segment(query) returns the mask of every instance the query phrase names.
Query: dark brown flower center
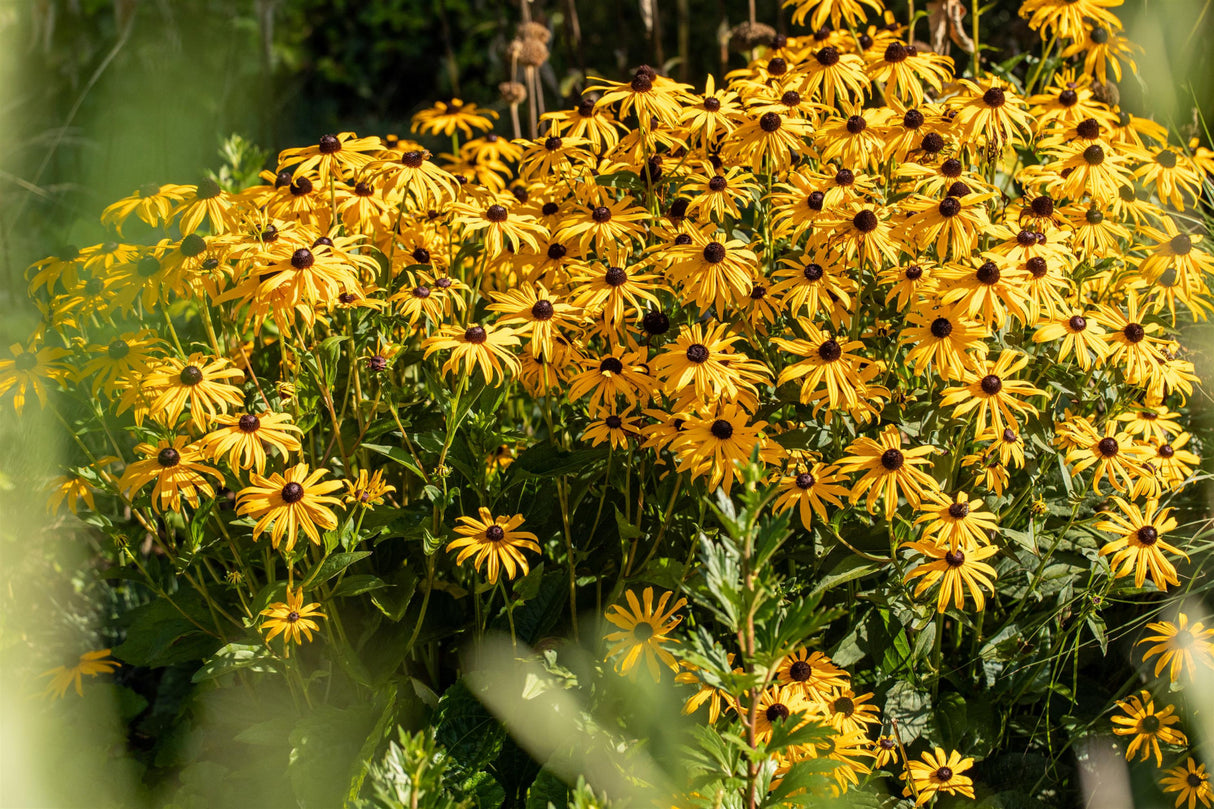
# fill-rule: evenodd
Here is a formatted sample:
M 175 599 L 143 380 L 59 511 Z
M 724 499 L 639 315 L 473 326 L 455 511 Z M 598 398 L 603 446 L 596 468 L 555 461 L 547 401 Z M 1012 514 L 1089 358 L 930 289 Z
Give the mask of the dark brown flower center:
M 725 190 L 727 186 L 727 181 L 725 177 L 721 176 L 714 176 L 709 181 L 707 185 L 710 190 L 714 192 L 720 192 Z
M 1178 160 L 1177 153 L 1169 149 L 1165 149 L 1155 156 L 1155 162 L 1162 167 L 1166 169 L 1173 169 L 1177 164 Z
M 642 643 L 653 637 L 655 633 L 653 625 L 646 621 L 640 621 L 634 626 L 633 635 L 635 640 Z
M 790 710 L 783 704 L 778 702 L 770 705 L 765 711 L 765 715 L 769 723 L 774 723 L 788 718 L 791 714 Z
M 890 63 L 898 63 L 904 61 L 909 57 L 909 53 L 907 49 L 901 42 L 896 41 L 888 45 L 884 53 L 884 61 Z
M 605 206 L 598 206 L 593 209 L 591 216 L 592 220 L 596 223 L 602 224 L 611 220 L 612 216 L 611 210 Z
M 903 121 L 904 128 L 915 130 L 922 126 L 925 121 L 923 114 L 918 109 L 911 109 L 904 114 Z
M 703 250 L 703 256 L 706 261 L 714 264 L 723 261 L 726 256 L 726 248 L 721 243 L 713 241 L 707 244 Z
M 605 423 L 608 428 L 614 430 L 619 429 L 623 424 L 621 417 L 617 415 L 610 415 L 605 418 Z
M 321 154 L 331 154 L 335 153 L 341 149 L 341 143 L 337 136 L 330 134 L 325 134 L 319 140 L 318 147 Z
M 290 262 L 292 267 L 298 270 L 303 270 L 312 267 L 314 263 L 314 257 L 311 251 L 305 247 L 293 252 Z
M 1160 731 L 1161 723 L 1157 715 L 1149 714 L 1141 718 L 1139 725 L 1140 732 L 1149 734 L 1153 734 Z
M 913 265 L 905 269 L 904 275 L 907 280 L 915 281 L 922 277 L 923 273 L 922 268 L 916 265 Z
M 1126 339 L 1132 343 L 1137 343 L 1142 341 L 1145 337 L 1145 329 L 1140 323 L 1129 323 L 1124 327 L 1123 332 Z
M 1082 154 L 1084 161 L 1089 165 L 1094 166 L 1102 164 L 1105 159 L 1105 153 L 1102 147 L 1097 144 L 1092 144 L 1085 149 Z
M 464 336 L 465 341 L 471 343 L 479 345 L 485 343 L 487 339 L 487 332 L 481 325 L 475 325 L 466 329 Z
M 953 196 L 948 196 L 939 203 L 938 208 L 940 214 L 946 218 L 950 218 L 960 213 L 962 206 L 959 200 Z
M 1006 103 L 1006 96 L 1003 89 L 997 87 L 993 87 L 984 92 L 982 97 L 983 103 L 990 108 L 998 108 L 1002 106 Z
M 779 114 L 774 112 L 768 112 L 761 117 L 759 123 L 761 130 L 768 133 L 773 133 L 779 129 L 782 124 L 782 120 Z
M 1100 454 L 1106 457 L 1113 457 L 1117 455 L 1119 450 L 1119 446 L 1117 441 L 1110 437 L 1105 437 L 1098 442 L 1097 448 Z
M 948 506 L 948 514 L 955 519 L 961 519 L 965 517 L 969 514 L 970 510 L 969 506 L 967 502 L 954 502 Z
M 294 482 L 288 482 L 283 487 L 281 491 L 281 499 L 288 504 L 292 504 L 300 501 L 304 495 L 304 489 L 301 484 Z
M 203 379 L 203 372 L 199 367 L 192 365 L 188 365 L 183 368 L 179 374 L 179 380 L 183 385 L 192 386 L 199 384 Z
M 416 150 L 412 150 L 402 154 L 400 161 L 403 165 L 413 169 L 420 168 L 424 162 L 424 156 L 423 152 Z
M 991 261 L 986 261 L 977 270 L 975 276 L 980 283 L 987 285 L 992 285 L 996 283 L 1000 280 L 1001 274 L 997 265 Z
M 116 339 L 109 344 L 107 351 L 107 355 L 114 360 L 121 360 L 129 354 L 130 350 L 130 346 L 123 339 Z
M 256 432 L 259 428 L 261 423 L 259 417 L 253 414 L 243 414 L 238 421 L 238 427 L 242 432 L 249 433 Z
M 824 201 L 824 193 L 820 191 L 813 191 L 806 197 L 806 204 L 809 209 L 816 211 L 820 211 L 823 209 Z
M 1078 100 L 1078 95 L 1076 91 L 1072 89 L 1065 89 L 1059 93 L 1058 100 L 1060 104 L 1066 107 L 1072 107 Z
M 846 127 L 847 132 L 853 135 L 858 135 L 866 129 L 867 123 L 863 117 L 858 115 L 854 115 L 849 117 L 846 123 Z
M 954 329 L 953 324 L 947 318 L 941 317 L 934 320 L 930 327 L 930 332 L 935 338 L 942 339 L 948 337 Z
M 1085 330 L 1088 324 L 1085 317 L 1078 315 L 1074 315 L 1068 320 L 1068 324 L 1071 330 L 1077 332 L 1081 332 Z
M 833 362 L 839 359 L 842 353 L 840 345 L 833 339 L 828 339 L 819 346 L 818 355 L 823 361 L 828 363 Z
M 734 431 L 734 427 L 729 421 L 722 419 L 718 419 L 713 422 L 710 429 L 711 434 L 719 440 L 726 440 L 732 437 Z
M 499 525 L 495 524 L 487 527 L 485 532 L 486 540 L 493 542 L 499 542 L 503 540 L 505 536 L 504 529 Z
M 649 310 L 643 315 L 642 322 L 642 326 L 646 333 L 654 336 L 664 334 L 669 330 L 670 325 L 668 316 L 660 310 Z
M 1150 546 L 1156 543 L 1158 539 L 1158 530 L 1152 526 L 1142 526 L 1137 531 L 1137 540 L 1143 545 Z
M 506 221 L 508 216 L 508 212 L 506 208 L 499 204 L 493 204 L 485 211 L 485 216 L 490 222 L 499 223 Z
M 889 471 L 896 471 L 902 467 L 904 463 L 904 457 L 902 452 L 898 449 L 891 448 L 884 451 L 880 458 L 880 462 L 883 468 Z
M 419 285 L 412 290 L 413 297 L 420 299 L 425 299 L 431 296 L 431 289 L 423 285 Z
M 854 713 L 855 707 L 854 701 L 850 698 L 846 696 L 840 696 L 832 703 L 832 710 L 836 713 L 846 716 L 850 716 Z
M 795 478 L 795 485 L 802 490 L 808 490 L 815 484 L 816 480 L 814 476 L 807 472 L 801 472 Z M 802 661 L 801 665 L 805 665 Z
M 623 285 L 627 280 L 627 275 L 626 271 L 618 267 L 611 267 L 605 272 L 604 280 L 609 286 L 616 287 Z
M 196 195 L 198 199 L 210 199 L 218 196 L 222 192 L 220 187 L 213 179 L 207 178 L 198 183 Z
M 1043 257 L 1035 256 L 1030 258 L 1026 261 L 1025 266 L 1029 271 L 1031 276 L 1035 279 L 1039 279 L 1045 276 L 1048 270 L 1048 266 L 1046 261 Z
M 1195 772 L 1190 772 L 1186 777 L 1186 783 L 1191 787 L 1196 789 L 1206 782 L 1202 777 Z
M 721 108 L 721 103 L 720 99 L 714 96 L 709 96 L 704 101 L 703 105 L 704 109 L 710 112 L 718 112 Z
M 180 455 L 177 450 L 171 447 L 167 447 L 160 450 L 157 455 L 157 461 L 160 466 L 166 468 L 176 467 L 180 461 Z
M 620 360 L 612 355 L 602 360 L 599 368 L 600 372 L 605 372 L 615 374 L 620 374 L 623 370 L 623 366 Z
M 954 775 L 952 769 L 946 766 L 942 766 L 935 771 L 934 775 L 937 780 L 945 782 L 949 781 Z
M 541 321 L 546 321 L 552 318 L 554 314 L 554 308 L 551 302 L 544 299 L 536 301 L 531 308 L 531 313 L 534 318 Z
M 690 345 L 686 351 L 686 358 L 693 363 L 700 364 L 707 361 L 710 355 L 709 349 L 701 344 L 697 343 Z
M 932 132 L 925 135 L 921 143 L 921 149 L 929 155 L 934 155 L 943 150 L 945 143 L 943 138 L 940 134 Z
M 1182 233 L 1170 238 L 1169 246 L 1174 254 L 1179 255 L 1185 255 L 1189 254 L 1192 248 L 1192 241 L 1190 236 Z
M 1087 140 L 1094 140 L 1100 136 L 1101 132 L 1099 123 L 1094 119 L 1086 119 L 1077 125 L 1076 131 L 1080 138 Z
M 853 219 L 853 226 L 862 233 L 869 233 L 875 230 L 878 226 L 879 222 L 878 218 L 874 212 L 868 209 L 864 209 L 857 213 Z
M 992 396 L 1000 392 L 1002 388 L 1002 380 L 997 376 L 992 374 L 983 377 L 980 383 L 981 390 L 988 395 Z
M 965 558 L 964 550 L 959 549 L 946 552 L 944 559 L 947 565 L 951 567 L 959 567 L 964 564 Z
M 812 675 L 812 668 L 805 660 L 797 660 L 791 664 L 789 671 L 789 675 L 791 679 L 797 682 L 806 682 Z
M 1169 459 L 1175 456 L 1175 449 L 1169 444 L 1164 444 L 1159 447 L 1158 452 L 1159 456 Z

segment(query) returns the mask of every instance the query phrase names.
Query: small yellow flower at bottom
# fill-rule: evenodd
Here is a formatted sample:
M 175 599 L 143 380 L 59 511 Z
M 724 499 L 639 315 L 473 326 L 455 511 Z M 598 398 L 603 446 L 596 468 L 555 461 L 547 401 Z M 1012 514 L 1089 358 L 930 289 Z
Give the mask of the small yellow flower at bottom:
M 960 774 L 972 768 L 974 759 L 964 758 L 956 750 L 946 754 L 943 749 L 938 747 L 932 752 L 922 753 L 922 761 L 913 761 L 908 763 L 908 772 L 916 796 L 916 806 L 920 806 L 928 802 L 937 792 L 946 792 L 971 798 L 975 798 L 972 779 Z M 904 789 L 904 795 L 911 795 L 911 785 Z
M 1153 751 L 1157 767 L 1162 767 L 1162 756 L 1159 743 L 1182 745 L 1188 743 L 1184 733 L 1170 726 L 1179 721 L 1173 705 L 1169 705 L 1156 712 L 1151 694 L 1144 689 L 1139 695 L 1132 695 L 1116 704 L 1129 716 L 1113 716 L 1111 720 L 1114 734 L 1134 737 L 1126 751 L 1126 761 L 1132 760 L 1136 752 L 1141 751 L 1140 760 L 1147 760 Z
M 640 600 L 632 590 L 626 592 L 627 609 L 614 603 L 606 611 L 606 619 L 622 631 L 608 633 L 604 640 L 615 644 L 607 653 L 608 658 L 623 653 L 623 657 L 617 664 L 617 671 L 633 677 L 643 659 L 648 671 L 655 681 L 660 680 L 662 666 L 678 672 L 678 664 L 672 654 L 662 646 L 664 642 L 678 643 L 668 636 L 683 619 L 674 614 L 688 603 L 683 597 L 667 608 L 673 593 L 665 591 L 654 605 L 654 588 L 646 587 Z
M 1188 809 L 1195 809 L 1198 801 L 1205 807 L 1210 807 L 1214 794 L 1209 783 L 1209 777 L 1204 765 L 1198 765 L 1190 755 L 1184 764 L 1169 769 L 1159 783 L 1165 793 L 1178 793 L 1174 806 L 1177 809 L 1187 801 Z
M 73 665 L 63 665 L 44 672 L 38 676 L 52 678 L 42 695 L 48 697 L 62 698 L 72 685 L 78 695 L 83 696 L 82 679 L 84 675 L 95 677 L 101 674 L 111 672 L 120 666 L 118 662 L 109 658 L 111 648 L 82 653 Z
M 320 604 L 315 602 L 304 605 L 302 587 L 292 591 L 288 588 L 285 602 L 272 603 L 259 614 L 267 619 L 262 624 L 262 630 L 266 632 L 266 642 L 268 643 L 281 634 L 286 644 L 294 643 L 299 645 L 304 639 L 311 641 L 313 631 L 319 631 L 319 626 L 313 619 L 326 617 L 319 610 Z

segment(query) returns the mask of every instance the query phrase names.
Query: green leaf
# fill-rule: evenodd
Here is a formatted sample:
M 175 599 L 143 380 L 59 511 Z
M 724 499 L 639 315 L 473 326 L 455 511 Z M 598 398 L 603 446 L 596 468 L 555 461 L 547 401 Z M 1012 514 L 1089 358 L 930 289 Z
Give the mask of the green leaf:
M 461 678 L 447 689 L 440 700 L 435 720 L 437 741 L 444 746 L 463 771 L 470 773 L 484 770 L 500 751 L 505 731 L 490 712 L 472 693 Z
M 358 561 L 371 555 L 370 551 L 358 551 L 333 554 L 320 561 L 305 578 L 300 586 L 305 588 L 325 582 Z
M 217 678 L 239 670 L 251 670 L 259 673 L 276 671 L 276 664 L 267 647 L 263 644 L 230 643 L 217 651 L 192 677 L 192 682 L 196 683 Z
M 114 649 L 114 656 L 126 664 L 138 666 L 161 667 L 208 657 L 222 644 L 218 638 L 202 631 L 199 626 L 210 627 L 212 619 L 201 597 L 192 591 L 183 591 L 173 594 L 173 603 L 166 598 L 158 598 L 128 613 L 126 640 Z
M 385 456 L 409 470 L 422 479 L 426 478 L 421 469 L 417 467 L 411 455 L 404 448 L 385 445 L 365 443 L 361 447 Z
M 567 806 L 570 792 L 568 786 L 549 770 L 542 768 L 527 791 L 525 809 L 548 809 L 552 807 L 563 809 Z
M 816 584 L 812 591 L 815 594 L 823 593 L 832 588 L 861 578 L 882 569 L 887 566 L 886 563 L 867 560 L 852 553 L 845 557 L 825 576 Z
M 320 705 L 296 724 L 289 738 L 292 747 L 287 771 L 300 809 L 326 809 L 342 805 L 354 780 L 361 777 L 361 769 L 364 764 L 360 759 L 363 748 L 374 731 L 381 712 L 375 705 L 363 704 L 342 710 L 330 705 Z
M 551 477 L 574 472 L 588 472 L 593 465 L 606 460 L 609 451 L 605 446 L 591 449 L 582 449 L 569 452 L 561 450 L 551 443 L 544 443 L 532 446 L 525 450 L 517 457 L 512 466 L 528 474 L 540 477 Z
M 330 597 L 337 598 L 354 596 L 388 587 L 389 585 L 377 576 L 366 574 L 360 574 L 344 577 L 332 592 Z

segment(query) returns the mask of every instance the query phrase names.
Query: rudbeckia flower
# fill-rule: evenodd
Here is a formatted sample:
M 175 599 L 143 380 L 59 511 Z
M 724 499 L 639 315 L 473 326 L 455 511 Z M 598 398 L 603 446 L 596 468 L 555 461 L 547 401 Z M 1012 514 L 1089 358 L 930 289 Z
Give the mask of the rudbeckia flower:
M 69 687 L 73 687 L 79 696 L 83 696 L 82 680 L 83 676 L 94 677 L 112 672 L 120 666 L 119 662 L 110 658 L 111 651 L 109 648 L 82 653 L 78 659 L 44 672 L 38 676 L 51 678 L 43 695 L 48 697 L 63 698 Z
M 1159 784 L 1165 793 L 1177 793 L 1175 809 L 1187 802 L 1187 809 L 1195 809 L 1199 801 L 1205 807 L 1210 807 L 1214 794 L 1209 782 L 1209 777 L 1204 764 L 1199 764 L 1189 755 L 1184 763 L 1166 771 Z
M 903 795 L 912 795 L 912 787 L 916 796 L 915 806 L 923 806 L 939 793 L 944 792 L 974 799 L 973 781 L 970 777 L 960 774 L 972 768 L 974 762 L 973 758 L 963 758 L 959 752 L 953 751 L 946 753 L 944 749 L 938 747 L 931 751 L 923 753 L 920 761 L 909 761 L 907 765 L 907 779 L 912 783 L 904 789 Z
M 426 358 L 438 351 L 452 349 L 451 355 L 441 368 L 444 374 L 452 371 L 471 375 L 478 366 L 487 384 L 495 384 L 495 379 L 504 384 L 518 369 L 518 362 L 512 350 L 520 343 L 513 329 L 491 324 L 475 324 L 464 328 L 453 325 L 445 325 L 434 335 L 422 342 Z
M 605 634 L 605 640 L 613 645 L 607 654 L 608 658 L 622 655 L 616 665 L 619 673 L 635 677 L 642 663 L 654 681 L 660 680 L 663 667 L 678 672 L 678 663 L 664 644 L 680 642 L 670 635 L 683 619 L 675 614 L 687 604 L 686 598 L 679 598 L 671 604 L 672 592 L 663 592 L 655 605 L 653 587 L 646 587 L 640 600 L 632 589 L 625 592 L 627 608 L 614 603 L 607 609 L 605 618 L 621 630 Z
M 1164 621 L 1149 623 L 1146 628 L 1155 634 L 1144 637 L 1136 645 L 1148 643 L 1153 644 L 1144 650 L 1142 659 L 1145 664 L 1150 658 L 1158 656 L 1153 673 L 1157 678 L 1168 667 L 1171 682 L 1179 682 L 1182 669 L 1191 681 L 1197 674 L 1195 660 L 1200 661 L 1206 669 L 1214 669 L 1214 627 L 1208 628 L 1200 621 L 1190 624 L 1188 616 L 1181 611 L 1176 622 Z
M 1112 555 L 1110 562 L 1115 579 L 1134 574 L 1134 586 L 1141 589 L 1149 572 L 1152 581 L 1159 590 L 1166 591 L 1168 585 L 1179 585 L 1179 579 L 1174 566 L 1164 553 L 1188 557 L 1184 552 L 1164 541 L 1163 537 L 1177 527 L 1177 521 L 1171 517 L 1172 508 L 1160 509 L 1158 500 L 1149 500 L 1144 509 L 1119 497 L 1113 497 L 1111 502 L 1116 505 L 1120 513 L 1110 511 L 1100 512 L 1106 519 L 1095 526 L 1099 530 L 1117 535 L 1117 539 L 1105 544 L 1100 551 L 1101 556 Z
M 239 491 L 237 497 L 237 515 L 254 517 L 253 540 L 269 530 L 271 535 L 271 544 L 276 550 L 283 543 L 283 552 L 289 554 L 293 549 L 300 530 L 317 545 L 321 544 L 320 529 L 328 531 L 337 529 L 338 519 L 329 506 L 338 506 L 341 502 L 328 494 L 343 487 L 340 480 L 320 481 L 329 471 L 322 468 L 310 471 L 308 463 L 300 463 L 281 474 L 276 472 L 267 477 L 252 472 L 251 477 L 252 485 Z
M 1126 751 L 1126 761 L 1132 761 L 1136 753 L 1141 751 L 1140 761 L 1148 760 L 1153 752 L 1157 767 L 1162 767 L 1162 754 L 1159 743 L 1170 745 L 1184 745 L 1188 742 L 1185 734 L 1172 726 L 1180 720 L 1173 705 L 1167 705 L 1161 710 L 1156 710 L 1154 700 L 1150 692 L 1144 690 L 1117 702 L 1117 706 L 1125 712 L 1126 716 L 1116 715 L 1111 718 L 1114 734 L 1133 737 Z
M 319 611 L 321 605 L 317 602 L 303 604 L 303 591 L 301 587 L 293 590 L 289 587 L 286 592 L 286 602 L 274 602 L 259 613 L 264 619 L 260 627 L 266 634 L 265 640 L 267 644 L 281 634 L 289 654 L 289 645 L 302 643 L 305 639 L 311 641 L 313 632 L 320 631 L 315 619 L 327 617 Z
M 447 544 L 446 551 L 460 550 L 455 562 L 460 565 L 469 558 L 473 558 L 473 568 L 478 571 L 484 566 L 489 584 L 496 584 L 500 573 L 504 571 L 507 579 L 513 579 L 519 574 L 526 575 L 529 571 L 529 565 L 522 551 L 528 550 L 541 553 L 536 534 L 517 530 L 525 521 L 522 514 L 494 517 L 488 508 L 479 507 L 478 517 L 460 516 L 454 532 L 461 536 Z

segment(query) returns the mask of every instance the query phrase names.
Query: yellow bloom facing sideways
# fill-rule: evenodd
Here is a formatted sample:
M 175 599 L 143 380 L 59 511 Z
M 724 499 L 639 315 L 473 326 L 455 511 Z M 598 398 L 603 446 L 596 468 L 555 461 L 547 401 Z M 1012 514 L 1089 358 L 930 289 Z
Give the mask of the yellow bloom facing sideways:
M 1187 801 L 1187 809 L 1195 809 L 1199 801 L 1205 807 L 1210 807 L 1214 794 L 1210 787 L 1209 776 L 1204 765 L 1198 765 L 1190 755 L 1184 764 L 1168 769 L 1160 781 L 1160 785 L 1165 793 L 1178 793 L 1174 806 L 1177 809 Z
M 493 121 L 499 115 L 491 110 L 478 108 L 476 104 L 465 102 L 458 98 L 453 98 L 448 101 L 440 101 L 431 107 L 416 113 L 413 117 L 411 131 L 425 134 L 451 136 L 458 130 L 467 138 L 473 137 L 474 131 L 489 131 L 493 129 Z
M 291 421 L 287 414 L 269 411 L 256 414 L 250 413 L 214 416 L 213 420 L 221 428 L 208 433 L 201 441 L 209 458 L 217 461 L 226 454 L 229 466 L 234 470 L 254 469 L 258 473 L 263 473 L 267 462 L 266 446 L 276 449 L 285 461 L 290 452 L 299 452 L 300 444 L 297 434 L 301 432 Z
M 335 529 L 338 524 L 337 516 L 327 506 L 340 504 L 339 499 L 327 495 L 343 486 L 340 480 L 320 482 L 329 471 L 322 468 L 310 472 L 308 464 L 302 463 L 286 470 L 284 474 L 274 473 L 267 477 L 255 473 L 251 474 L 252 485 L 239 491 L 237 499 L 237 514 L 257 519 L 253 532 L 254 541 L 269 528 L 272 546 L 277 550 L 285 537 L 284 553 L 290 553 L 294 546 L 300 529 L 316 544 L 322 543 L 318 527 L 326 531 Z
M 512 351 L 520 342 L 513 329 L 492 325 L 475 324 L 464 328 L 449 325 L 444 326 L 434 335 L 423 342 L 426 357 L 440 350 L 452 349 L 452 354 L 442 367 L 443 374 L 453 372 L 471 374 L 479 366 L 487 384 L 493 385 L 498 378 L 503 383 L 518 370 L 518 361 Z
M 846 478 L 840 474 L 837 467 L 817 461 L 807 470 L 781 477 L 779 494 L 773 503 L 773 510 L 780 514 L 796 505 L 801 522 L 807 531 L 811 529 L 812 517 L 815 512 L 823 522 L 828 520 L 826 509 L 827 503 L 840 508 L 844 507 L 841 497 L 846 496 L 848 489 Z
M 271 604 L 259 614 L 265 618 L 260 628 L 267 633 L 265 639 L 267 644 L 281 634 L 286 645 L 302 643 L 304 639 L 311 641 L 313 632 L 319 631 L 319 627 L 314 619 L 327 617 L 319 611 L 321 605 L 317 602 L 303 604 L 303 592 L 302 587 L 292 591 L 289 587 L 286 592 L 286 602 L 276 602 Z
M 907 543 L 903 545 L 921 553 L 930 560 L 909 571 L 906 576 L 907 583 L 913 578 L 922 577 L 914 591 L 914 597 L 919 596 L 937 582 L 941 585 L 937 600 L 937 612 L 944 612 L 950 601 L 959 611 L 964 609 L 964 592 L 968 590 L 978 612 L 985 608 L 984 588 L 994 593 L 994 582 L 996 575 L 994 568 L 982 561 L 998 553 L 998 548 L 994 545 L 950 549 L 925 541 Z
M 981 501 L 971 501 L 965 492 L 959 492 L 952 498 L 939 494 L 928 495 L 924 504 L 924 512 L 915 520 L 916 524 L 927 523 L 920 540 L 953 550 L 975 548 L 989 544 L 988 533 L 996 531 L 998 527 L 995 515 L 983 509 Z
M 1019 419 L 1038 412 L 1034 406 L 1023 400 L 1034 397 L 1045 396 L 1045 392 L 1026 382 L 1009 378 L 1028 364 L 1030 357 L 1005 348 L 996 360 L 982 360 L 964 371 L 961 379 L 963 386 L 949 388 L 943 392 L 942 405 L 953 408 L 953 417 L 960 418 L 974 410 L 976 418 L 975 431 L 980 434 L 987 431 L 988 423 L 995 433 L 1007 428 L 1018 429 L 1020 425 Z
M 63 665 L 44 672 L 38 676 L 51 678 L 42 696 L 60 698 L 65 695 L 69 687 L 73 687 L 79 696 L 83 696 L 82 677 L 86 675 L 92 677 L 112 672 L 122 664 L 110 658 L 111 648 L 82 653 L 73 665 Z
M 1152 580 L 1159 590 L 1164 591 L 1169 584 L 1178 586 L 1179 580 L 1175 566 L 1164 556 L 1165 552 L 1189 558 L 1184 552 L 1163 541 L 1163 535 L 1177 527 L 1177 521 L 1171 517 L 1172 508 L 1159 509 L 1158 500 L 1151 500 L 1146 503 L 1145 511 L 1136 504 L 1114 496 L 1110 501 L 1117 506 L 1121 513 L 1106 511 L 1100 514 L 1108 519 L 1096 524 L 1096 529 L 1118 535 L 1118 538 L 1106 544 L 1100 551 L 1100 555 L 1113 555 L 1110 564 L 1116 579 L 1134 573 L 1135 587 L 1142 587 L 1149 571 Z
M 1172 682 L 1178 682 L 1182 668 L 1190 680 L 1196 675 L 1195 657 L 1208 669 L 1214 669 L 1214 627 L 1208 629 L 1199 621 L 1190 625 L 1188 617 L 1184 612 L 1178 614 L 1176 622 L 1162 621 L 1148 624 L 1147 629 L 1156 634 L 1146 636 L 1135 645 L 1154 643 L 1143 652 L 1143 663 L 1155 656 L 1159 656 L 1154 669 L 1154 676 L 1158 677 L 1165 668 L 1169 668 L 1169 675 Z
M 224 476 L 218 470 L 202 463 L 203 456 L 198 445 L 189 443 L 188 436 L 177 436 L 170 440 L 161 440 L 157 446 L 141 442 L 134 451 L 145 458 L 128 465 L 117 486 L 129 498 L 149 482 L 156 481 L 151 496 L 153 508 L 159 511 L 180 511 L 182 497 L 195 509 L 200 505 L 200 496 L 213 497 L 215 492 L 213 487 L 204 476 L 211 476 L 222 482 Z
M 1143 689 L 1138 695 L 1132 695 L 1116 703 L 1127 716 L 1114 715 L 1111 719 L 1114 734 L 1134 737 L 1126 751 L 1126 761 L 1133 760 L 1135 753 L 1141 751 L 1140 761 L 1145 761 L 1154 753 L 1157 768 L 1162 766 L 1162 753 L 1159 744 L 1183 745 L 1187 743 L 1186 735 L 1178 729 L 1170 727 L 1180 721 L 1180 717 L 1176 715 L 1174 706 L 1168 704 L 1162 711 L 1156 711 L 1152 694 Z
M 617 672 L 634 677 L 642 662 L 654 681 L 660 680 L 663 667 L 678 672 L 678 663 L 670 652 L 663 647 L 663 643 L 679 643 L 669 635 L 681 623 L 682 617 L 674 615 L 688 603 L 684 597 L 670 604 L 673 593 L 665 591 L 654 605 L 654 588 L 646 587 L 640 600 L 632 589 L 625 593 L 627 608 L 614 604 L 608 607 L 605 616 L 608 621 L 618 627 L 621 631 L 608 633 L 604 640 L 615 645 L 607 653 L 608 658 L 623 655 L 617 662 Z
M 383 469 L 378 469 L 370 475 L 366 469 L 360 469 L 355 481 L 346 480 L 342 481 L 348 490 L 344 502 L 348 504 L 357 504 L 370 508 L 381 503 L 386 495 L 397 490 L 394 486 L 385 484 L 383 478 Z
M 35 350 L 16 343 L 10 346 L 11 359 L 0 359 L 0 398 L 13 389 L 13 405 L 17 414 L 21 415 L 29 390 L 33 391 L 42 406 L 46 406 L 47 398 L 46 381 L 62 381 L 68 374 L 68 368 L 59 361 L 69 353 L 64 348 L 44 347 Z
M 149 412 L 158 420 L 170 427 L 175 426 L 187 404 L 189 405 L 191 422 L 200 431 L 206 428 L 207 419 L 232 407 L 241 407 L 245 400 L 240 389 L 230 384 L 226 380 L 244 378 L 246 372 L 233 366 L 226 358 L 210 358 L 196 353 L 183 360 L 168 358 L 143 380 L 143 388 L 153 398 Z
M 970 758 L 964 758 L 956 750 L 946 753 L 942 748 L 936 747 L 934 751 L 922 753 L 921 761 L 908 761 L 908 775 L 913 784 L 913 792 L 917 795 L 915 806 L 922 806 L 931 800 L 937 793 L 945 792 L 971 798 L 975 797 L 972 778 L 960 774 L 972 768 L 974 760 Z M 909 784 L 903 794 L 908 796 L 912 794 Z
M 474 557 L 472 566 L 478 571 L 484 564 L 489 584 L 496 584 L 500 573 L 503 569 L 508 579 L 514 579 L 518 573 L 525 575 L 529 572 L 529 565 L 522 551 L 528 550 L 541 553 L 535 534 L 517 530 L 525 521 L 522 513 L 509 517 L 494 517 L 488 508 L 480 507 L 478 511 L 479 518 L 460 515 L 455 532 L 461 536 L 447 544 L 446 551 L 461 550 L 456 559 L 456 564 L 461 564 L 470 557 Z

